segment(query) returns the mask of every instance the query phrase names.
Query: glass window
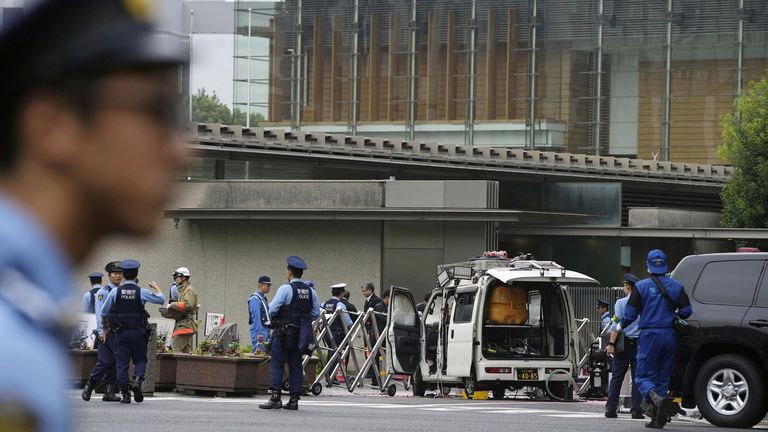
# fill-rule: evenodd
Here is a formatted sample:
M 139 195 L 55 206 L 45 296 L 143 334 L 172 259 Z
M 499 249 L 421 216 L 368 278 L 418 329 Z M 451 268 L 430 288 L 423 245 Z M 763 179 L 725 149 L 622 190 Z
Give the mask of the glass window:
M 750 306 L 755 293 L 757 282 L 765 262 L 761 260 L 752 260 L 750 261 L 733 261 L 713 262 L 706 265 L 699 278 L 694 291 L 694 298 L 703 303 Z
M 764 275 L 760 288 L 756 304 L 758 306 L 764 307 L 768 307 L 768 275 Z
M 392 322 L 396 325 L 415 326 L 417 321 L 417 315 L 415 307 L 412 301 L 408 296 L 401 293 L 395 293 L 393 299 L 394 303 L 392 311 L 393 311 Z
M 453 320 L 454 323 L 466 323 L 471 322 L 473 314 L 476 294 L 476 292 L 459 293 L 456 298 L 456 303 Z

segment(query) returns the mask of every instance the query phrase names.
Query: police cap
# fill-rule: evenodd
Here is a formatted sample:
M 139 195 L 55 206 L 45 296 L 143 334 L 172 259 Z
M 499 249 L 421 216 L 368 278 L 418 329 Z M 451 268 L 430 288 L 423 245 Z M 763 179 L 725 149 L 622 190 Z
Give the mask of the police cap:
M 596 305 L 598 307 L 602 307 L 609 308 L 609 303 L 603 300 L 597 300 Z
M 263 275 L 258 278 L 258 283 L 261 284 L 267 284 L 272 285 L 270 277 L 265 275 Z
M 122 261 L 120 265 L 123 270 L 138 270 L 140 267 L 140 262 L 136 260 L 130 259 Z
M 178 65 L 186 62 L 186 54 L 181 46 L 166 38 L 155 37 L 152 30 L 153 0 L 42 0 L 27 9 L 23 17 L 7 26 L 0 35 L 0 58 L 9 60 L 0 70 L 0 100 L 9 96 L 17 96 L 29 88 L 71 76 L 94 75 L 129 69 Z
M 309 268 L 303 259 L 297 256 L 290 256 L 288 257 L 287 258 L 287 264 L 291 267 L 301 270 L 305 270 Z
M 88 275 L 88 278 L 103 278 L 104 275 L 100 272 L 93 272 Z
M 629 272 L 624 275 L 624 281 L 629 284 L 633 286 L 640 280 L 637 276 Z
M 337 296 L 345 291 L 347 284 L 345 283 L 338 283 L 330 286 L 332 294 L 332 295 Z
M 121 261 L 117 260 L 116 260 L 108 262 L 105 267 L 105 271 L 108 273 L 118 272 L 122 272 L 121 263 Z

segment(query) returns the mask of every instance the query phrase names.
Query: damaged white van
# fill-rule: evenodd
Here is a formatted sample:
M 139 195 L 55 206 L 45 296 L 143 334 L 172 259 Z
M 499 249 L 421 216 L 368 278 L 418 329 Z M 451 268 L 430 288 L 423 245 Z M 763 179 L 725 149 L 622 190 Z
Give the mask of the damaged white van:
M 516 258 L 510 259 L 483 257 L 460 263 L 443 265 L 438 268 L 438 287 L 433 291 L 421 317 L 416 310 L 412 294 L 407 288 L 392 287 L 390 292 L 389 323 L 387 330 L 387 365 L 389 373 L 410 374 L 414 396 L 423 396 L 426 389 L 462 387 L 470 397 L 476 390 L 490 390 L 495 399 L 502 399 L 507 389 L 516 390 L 526 386 L 543 388 L 552 399 L 562 400 L 570 398 L 577 369 L 577 334 L 568 287 L 600 286 L 596 280 L 583 274 L 568 270 L 551 261 L 539 261 Z

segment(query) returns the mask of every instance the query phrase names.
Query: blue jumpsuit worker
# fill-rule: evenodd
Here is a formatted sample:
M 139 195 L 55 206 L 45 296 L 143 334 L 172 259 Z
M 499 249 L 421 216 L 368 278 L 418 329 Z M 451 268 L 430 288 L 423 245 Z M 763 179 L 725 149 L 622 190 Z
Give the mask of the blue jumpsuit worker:
M 111 329 L 115 334 L 117 373 L 117 379 L 122 395 L 121 403 L 130 403 L 132 389 L 135 402 L 143 402 L 143 396 L 141 388 L 144 377 L 147 360 L 147 314 L 144 306 L 146 302 L 162 305 L 166 299 L 154 282 L 148 283 L 152 290 L 139 287 L 137 281 L 140 264 L 137 260 L 124 260 L 121 264 L 125 281 L 122 285 L 109 294 L 102 309 L 102 313 L 108 316 Z M 128 373 L 129 365 L 132 360 L 134 364 L 134 380 L 129 388 Z
M 82 299 L 81 310 L 86 313 L 95 313 L 95 301 L 97 292 L 102 288 L 101 283 L 102 285 L 103 275 L 101 272 L 93 272 L 88 275 L 89 281 L 92 287 L 92 288 L 85 292 Z
M 321 305 L 321 309 L 329 316 L 337 310 L 342 311 L 333 322 L 330 327 L 330 334 L 326 336 L 326 344 L 330 347 L 330 339 L 332 338 L 337 347 L 342 342 L 346 334 L 342 321 L 346 324 L 346 328 L 349 329 L 353 322 L 348 313 L 344 301 L 344 295 L 347 285 L 344 283 L 339 283 L 330 286 L 332 297 L 330 298 Z M 336 367 L 338 360 L 333 362 L 329 370 L 331 374 L 335 374 Z M 335 350 L 329 350 L 328 355 L 330 359 L 335 354 Z
M 301 361 L 299 328 L 304 321 L 318 319 L 320 312 L 320 306 L 316 293 L 301 280 L 303 273 L 309 266 L 298 256 L 288 256 L 287 261 L 287 278 L 290 283 L 280 286 L 270 306 L 270 313 L 273 324 L 273 333 L 271 341 L 271 380 L 270 387 L 272 397 L 265 403 L 258 406 L 263 409 L 280 409 L 297 410 L 299 397 L 303 381 L 303 373 Z M 281 398 L 282 380 L 285 362 L 289 364 L 289 374 L 290 400 L 283 408 Z
M 180 131 L 173 127 L 178 118 L 177 85 L 179 66 L 185 63 L 185 53 L 179 46 L 159 43 L 150 25 L 152 9 L 137 1 L 109 0 L 40 0 L 28 3 L 17 19 L 5 19 L 0 32 L 0 121 L 0 325 L 4 335 L 0 367 L 0 422 L 4 429 L 67 432 L 73 429 L 70 383 L 72 372 L 67 346 L 80 296 L 72 283 L 72 267 L 83 265 L 99 241 L 113 234 L 146 235 L 158 228 L 161 213 L 172 197 L 168 193 L 185 161 L 185 144 Z M 118 157 L 132 168 L 122 173 L 106 159 Z M 151 175 L 135 174 L 137 166 Z
M 261 352 L 265 351 L 265 343 L 269 342 L 269 337 L 271 321 L 268 302 L 266 296 L 269 292 L 271 288 L 271 279 L 265 275 L 261 275 L 258 280 L 258 289 L 248 298 L 248 306 L 250 333 L 252 344 L 252 353 Z
M 120 397 L 115 394 L 117 382 L 116 373 L 115 342 L 114 333 L 105 328 L 102 311 L 103 305 L 110 292 L 116 289 L 122 281 L 123 277 L 119 261 L 115 260 L 105 264 L 105 270 L 110 281 L 107 285 L 100 288 L 96 295 L 94 307 L 96 323 L 96 340 L 94 345 L 97 350 L 97 362 L 90 374 L 81 394 L 82 400 L 89 401 L 98 381 L 102 379 L 106 386 L 102 400 L 112 402 L 120 401 Z
M 625 314 L 627 302 L 639 278 L 631 273 L 625 273 L 623 288 L 626 296 L 616 301 L 614 308 L 614 315 L 611 321 L 611 333 L 606 352 L 613 356 L 612 367 L 612 376 L 610 382 L 607 401 L 605 407 L 605 417 L 616 419 L 621 388 L 627 372 L 631 367 L 631 394 L 632 406 L 630 411 L 633 419 L 643 419 L 641 404 L 642 399 L 636 379 L 637 361 L 637 345 L 640 332 L 638 321 L 623 330 L 624 338 L 624 349 L 620 352 L 615 352 L 615 343 L 618 337 L 618 325 Z
M 668 419 L 667 414 L 671 408 L 671 399 L 667 397 L 671 375 L 673 369 L 677 344 L 677 340 L 673 322 L 676 314 L 683 319 L 688 318 L 692 312 L 691 304 L 682 284 L 676 280 L 665 276 L 668 270 L 667 256 L 662 250 L 654 249 L 649 252 L 647 258 L 648 271 L 652 277 L 639 281 L 629 298 L 625 314 L 621 322 L 621 329 L 627 328 L 637 319 L 639 323 L 640 333 L 638 344 L 637 367 L 636 376 L 640 392 L 652 418 L 646 426 L 650 428 L 662 428 Z M 673 311 L 652 278 L 656 278 L 664 286 L 677 310 Z

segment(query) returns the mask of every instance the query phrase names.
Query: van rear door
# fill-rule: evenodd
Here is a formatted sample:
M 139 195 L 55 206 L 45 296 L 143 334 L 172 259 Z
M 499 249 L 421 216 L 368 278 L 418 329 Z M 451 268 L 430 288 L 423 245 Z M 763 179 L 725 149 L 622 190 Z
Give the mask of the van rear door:
M 387 369 L 389 373 L 414 374 L 419 363 L 421 347 L 419 317 L 411 291 L 406 288 L 392 286 L 390 290 L 389 316 L 386 341 L 387 351 Z
M 476 302 L 478 287 L 463 287 L 457 289 L 451 313 L 451 319 L 447 334 L 446 374 L 455 377 L 469 377 L 473 359 L 475 335 L 474 328 L 477 311 Z

